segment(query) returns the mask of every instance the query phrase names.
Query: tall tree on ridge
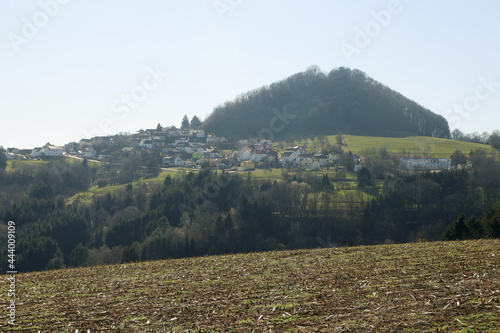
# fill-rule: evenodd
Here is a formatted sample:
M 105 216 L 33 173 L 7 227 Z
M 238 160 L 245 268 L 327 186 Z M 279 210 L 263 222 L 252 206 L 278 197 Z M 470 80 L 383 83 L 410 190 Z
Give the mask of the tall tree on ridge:
M 7 165 L 7 158 L 5 152 L 5 150 L 0 145 L 0 170 L 3 169 L 5 169 Z
M 181 129 L 186 129 L 190 128 L 190 123 L 188 118 L 187 115 L 184 115 L 183 120 L 182 118 Z
M 199 118 L 195 115 L 195 117 L 194 115 L 191 121 L 191 125 L 190 123 L 192 129 L 196 129 L 195 130 L 200 128 L 202 123 L 201 122 Z

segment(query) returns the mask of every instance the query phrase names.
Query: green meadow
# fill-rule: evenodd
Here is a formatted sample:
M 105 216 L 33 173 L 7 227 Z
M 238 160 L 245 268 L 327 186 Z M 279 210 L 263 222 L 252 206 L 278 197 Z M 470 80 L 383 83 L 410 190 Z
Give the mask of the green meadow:
M 353 153 L 361 156 L 372 153 L 382 148 L 386 148 L 387 152 L 393 155 L 413 157 L 427 157 L 446 158 L 451 156 L 456 150 L 460 150 L 467 156 L 471 150 L 482 149 L 488 153 L 498 155 L 498 152 L 489 145 L 473 143 L 437 138 L 421 136 L 391 137 L 349 135 L 345 134 L 345 142 L 344 151 Z M 279 143 L 277 146 L 282 152 L 285 147 L 293 145 L 302 145 L 309 152 L 316 152 L 321 150 L 321 140 L 318 137 Z M 325 136 L 326 141 L 332 146 L 336 145 L 336 135 Z

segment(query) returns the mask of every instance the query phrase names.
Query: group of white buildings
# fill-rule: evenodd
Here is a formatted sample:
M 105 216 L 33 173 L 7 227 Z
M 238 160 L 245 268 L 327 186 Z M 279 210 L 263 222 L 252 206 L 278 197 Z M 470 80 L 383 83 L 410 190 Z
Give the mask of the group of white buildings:
M 447 171 L 451 170 L 451 158 L 400 158 L 400 170 L 403 171 Z
M 38 147 L 33 149 L 31 155 L 34 157 L 59 157 L 63 156 L 64 149 L 63 148 L 58 146 L 52 145 L 48 143 L 42 147 Z
M 306 152 L 302 146 L 288 147 L 282 155 L 280 159 L 283 166 L 290 165 L 296 166 L 302 169 L 319 170 L 323 167 L 330 164 L 331 165 L 336 163 L 339 158 L 339 154 L 333 153 L 319 153 L 311 154 Z M 353 158 L 356 165 L 359 164 L 360 160 L 356 155 L 353 155 Z

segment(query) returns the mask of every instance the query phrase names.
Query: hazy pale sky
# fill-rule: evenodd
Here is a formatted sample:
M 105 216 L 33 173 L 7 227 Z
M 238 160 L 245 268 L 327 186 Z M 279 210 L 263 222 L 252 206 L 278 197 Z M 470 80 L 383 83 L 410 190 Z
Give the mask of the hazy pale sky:
M 465 132 L 490 131 L 500 128 L 500 19 L 500 2 L 493 0 L 474 1 L 386 0 L 382 1 L 322 0 L 164 0 L 160 1 L 116 0 L 101 1 L 89 0 L 1 0 L 0 8 L 0 145 L 7 147 L 32 148 L 49 142 L 59 145 L 85 137 L 122 132 L 134 132 L 139 129 L 155 127 L 157 123 L 179 126 L 184 114 L 205 118 L 214 107 L 243 93 L 285 78 L 316 64 L 325 72 L 343 66 L 360 69 L 373 78 L 448 119 L 451 129 L 458 128 Z

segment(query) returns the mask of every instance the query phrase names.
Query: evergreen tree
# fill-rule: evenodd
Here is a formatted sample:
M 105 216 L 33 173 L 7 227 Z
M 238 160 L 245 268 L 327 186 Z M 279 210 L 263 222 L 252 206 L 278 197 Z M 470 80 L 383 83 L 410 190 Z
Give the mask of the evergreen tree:
M 5 169 L 6 169 L 7 163 L 7 158 L 5 152 L 5 150 L 0 145 L 0 170 Z
M 328 175 L 325 173 L 322 178 L 322 182 L 321 186 L 323 189 L 330 188 L 331 185 Z
M 467 226 L 465 222 L 465 216 L 462 212 L 456 221 L 454 221 L 446 230 L 443 237 L 444 240 L 456 240 L 467 239 L 469 234 Z
M 474 239 L 479 239 L 483 237 L 484 237 L 484 229 L 482 223 L 474 216 L 473 216 L 466 221 L 466 225 L 468 232 L 468 234 L 469 238 Z
M 71 253 L 70 258 L 70 264 L 72 267 L 76 267 L 83 266 L 85 263 L 89 253 L 89 250 L 81 243 L 79 243 L 73 250 Z
M 192 119 L 190 125 L 192 129 L 200 129 L 200 128 L 202 124 L 198 117 L 195 114 Z
M 357 179 L 358 183 L 358 187 L 359 186 L 363 188 L 368 186 L 372 186 L 373 180 L 372 181 L 372 176 L 370 172 L 367 168 L 363 167 L 362 167 L 358 173 Z
M 500 238 L 500 203 L 496 203 L 487 209 L 482 222 L 484 230 L 484 236 L 488 238 Z
M 43 182 L 38 182 L 37 184 L 33 185 L 30 191 L 30 197 L 37 199 L 46 199 L 53 198 L 54 195 L 51 186 L 47 185 L 46 183 L 42 181 Z
M 186 129 L 190 128 L 190 123 L 188 118 L 187 115 L 184 115 L 183 120 L 182 118 L 181 129 Z

